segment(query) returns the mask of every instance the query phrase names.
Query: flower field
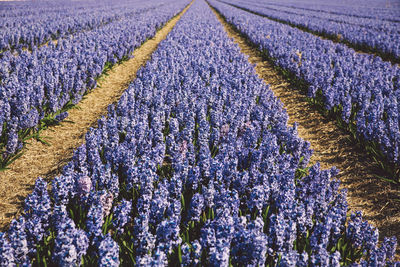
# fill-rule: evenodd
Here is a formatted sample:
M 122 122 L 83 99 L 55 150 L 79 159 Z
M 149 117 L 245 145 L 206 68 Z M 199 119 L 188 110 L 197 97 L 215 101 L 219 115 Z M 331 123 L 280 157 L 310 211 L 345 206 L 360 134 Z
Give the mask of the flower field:
M 335 43 L 294 27 L 253 14 L 242 9 L 258 10 L 271 5 L 266 2 L 180 0 L 139 2 L 118 0 L 113 6 L 108 2 L 72 2 L 70 6 L 55 4 L 0 3 L 0 155 L 0 167 L 10 168 L 31 138 L 42 139 L 40 132 L 68 119 L 68 110 L 76 106 L 114 66 L 130 59 L 134 50 L 149 39 L 168 21 L 189 7 L 119 98 L 85 135 L 85 143 L 78 147 L 59 173 L 49 178 L 38 177 L 31 194 L 25 197 L 22 211 L 0 235 L 0 266 L 400 266 L 395 260 L 397 237 L 379 237 L 379 230 L 362 217 L 362 211 L 350 213 L 345 191 L 340 186 L 337 168 L 323 169 L 319 163 L 310 164 L 313 151 L 308 142 L 299 136 L 296 125 L 290 126 L 285 108 L 228 34 L 216 16 L 217 12 L 293 81 L 298 82 L 311 103 L 333 118 L 357 140 L 381 167 L 393 175 L 392 182 L 397 181 L 400 160 L 398 96 L 400 69 L 377 56 L 361 54 L 343 44 Z M 399 33 L 391 23 L 400 16 L 388 12 L 390 20 L 382 20 L 378 17 L 360 14 L 366 23 L 377 19 L 374 30 Z M 353 23 L 354 15 L 334 9 L 324 19 Z M 298 9 L 314 12 L 304 2 Z M 294 7 L 273 3 L 281 10 Z M 385 38 L 389 45 L 396 45 L 395 41 Z
M 176 14 L 185 6 L 184 0 L 170 5 L 155 3 L 151 5 L 148 1 L 144 5 L 152 8 L 135 7 L 135 12 L 130 12 L 126 16 L 100 27 L 98 23 L 93 29 L 82 32 L 78 32 L 79 26 L 84 28 L 85 22 L 76 23 L 75 29 L 78 33 L 70 37 L 62 38 L 57 46 L 52 43 L 39 49 L 35 45 L 32 52 L 20 50 L 17 57 L 10 51 L 3 52 L 0 61 L 0 83 L 1 87 L 0 118 L 0 168 L 7 165 L 21 149 L 24 142 L 33 136 L 38 137 L 38 133 L 41 129 L 65 119 L 69 108 L 80 101 L 86 92 L 96 87 L 98 77 L 116 63 L 128 58 L 136 47 L 140 46 L 146 39 L 152 37 L 158 28 Z M 35 34 L 35 26 L 41 22 L 33 21 L 31 26 L 33 30 L 28 33 Z M 19 37 L 20 42 L 14 46 L 24 47 L 24 38 Z M 31 37 L 41 44 L 45 37 Z M 7 41 L 8 32 L 4 32 Z M 10 36 L 10 40 L 18 39 Z
M 294 7 L 280 3 L 280 4 L 258 3 L 251 2 L 229 1 L 235 5 L 266 16 L 270 18 L 296 26 L 308 31 L 339 40 L 353 47 L 375 52 L 386 58 L 391 59 L 396 62 L 400 62 L 400 36 L 399 23 L 383 20 L 387 14 L 382 14 L 377 10 L 369 11 L 379 17 L 376 19 L 372 18 L 346 15 L 339 11 L 332 13 L 331 9 L 315 9 L 304 8 L 301 4 Z
M 399 149 L 400 133 L 399 129 L 398 94 L 400 86 L 400 70 L 397 66 L 372 55 L 358 53 L 344 45 L 325 40 L 311 34 L 289 26 L 263 18 L 223 3 L 217 2 L 212 2 L 215 6 L 227 20 L 243 33 L 281 68 L 295 78 L 306 84 L 305 92 L 312 100 L 337 119 L 342 126 L 352 133 L 355 139 L 359 139 L 374 155 L 375 160 L 395 176 L 399 176 Z

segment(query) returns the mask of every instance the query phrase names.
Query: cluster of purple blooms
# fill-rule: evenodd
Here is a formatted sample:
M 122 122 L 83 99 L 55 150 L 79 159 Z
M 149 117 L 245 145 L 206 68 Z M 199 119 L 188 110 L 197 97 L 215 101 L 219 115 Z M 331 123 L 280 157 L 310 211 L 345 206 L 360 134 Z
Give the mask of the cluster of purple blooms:
M 307 96 L 314 98 L 321 92 L 326 110 L 333 110 L 337 107 L 341 113 L 341 119 L 346 123 L 353 124 L 358 137 L 369 142 L 376 142 L 388 161 L 400 165 L 400 114 L 399 110 L 400 96 L 400 68 L 372 55 L 358 53 L 344 45 L 325 40 L 300 30 L 250 13 L 217 1 L 212 1 L 212 5 L 224 15 L 229 23 L 233 24 L 236 28 L 248 37 L 250 41 L 256 45 L 273 59 L 277 65 L 289 72 L 294 74 L 297 78 L 306 82 L 308 86 Z
M 378 247 L 378 232 L 357 214 L 346 222 L 347 205 L 344 192 L 338 190 L 339 182 L 331 179 L 337 173 L 337 169 L 321 170 L 318 164 L 311 167 L 308 174 L 301 178 L 296 171 L 306 167 L 312 152 L 308 143 L 298 137 L 296 127 L 287 127 L 288 117 L 281 103 L 257 76 L 253 67 L 225 32 L 222 26 L 204 1 L 195 1 L 164 41 L 162 41 L 146 66 L 139 71 L 136 79 L 124 93 L 118 103 L 109 107 L 108 116 L 100 119 L 97 127 L 86 133 L 86 142 L 75 151 L 73 158 L 64 168 L 62 174 L 53 180 L 50 193 L 43 179 L 37 180 L 34 192 L 27 198 L 25 212 L 18 221 L 13 221 L 8 233 L 0 233 L 0 265 L 28 265 L 34 259 L 46 260 L 47 264 L 69 265 L 132 266 L 163 266 L 180 264 L 184 266 L 310 266 L 339 266 L 343 264 L 357 266 L 395 266 L 392 262 L 396 239 L 387 239 Z
M 343 41 L 350 44 L 354 47 L 376 51 L 380 54 L 394 59 L 400 61 L 400 22 L 395 22 L 384 21 L 373 19 L 366 19 L 362 20 L 358 17 L 317 12 L 303 9 L 290 8 L 269 4 L 267 1 L 254 3 L 246 1 L 236 0 L 230 0 L 226 2 L 239 7 L 247 9 L 262 15 L 300 27 L 316 33 Z M 400 8 L 396 10 L 400 13 Z
M 170 2 L 165 2 L 161 4 L 156 1 L 142 5 L 154 7 L 149 9 L 138 8 L 136 13 L 133 17 L 129 16 L 86 32 L 70 36 L 66 39 L 60 39 L 57 45 L 52 44 L 39 48 L 35 48 L 32 52 L 22 51 L 20 55 L 16 56 L 9 51 L 0 54 L 0 141 L 0 158 L 5 158 L 16 153 L 22 146 L 22 138 L 20 133 L 38 126 L 39 120 L 61 111 L 66 105 L 78 103 L 86 92 L 96 86 L 98 78 L 106 67 L 132 56 L 133 50 L 139 46 L 147 39 L 155 35 L 156 30 L 184 8 L 189 2 L 185 0 L 177 0 Z M 58 121 L 63 120 L 68 114 L 64 112 L 54 118 Z
M 110 2 L 106 1 L 98 3 L 77 1 L 79 2 L 70 2 L 67 6 L 62 2 L 44 2 L 28 2 L 18 5 L 14 5 L 16 10 L 12 11 L 6 7 L 0 7 L 0 52 L 11 49 L 32 48 L 41 45 L 56 38 L 64 38 L 68 35 L 97 28 L 101 26 L 130 16 L 134 16 L 139 13 L 144 11 L 147 7 L 154 8 L 154 3 L 149 3 L 145 4 L 138 1 L 135 2 L 117 1 Z

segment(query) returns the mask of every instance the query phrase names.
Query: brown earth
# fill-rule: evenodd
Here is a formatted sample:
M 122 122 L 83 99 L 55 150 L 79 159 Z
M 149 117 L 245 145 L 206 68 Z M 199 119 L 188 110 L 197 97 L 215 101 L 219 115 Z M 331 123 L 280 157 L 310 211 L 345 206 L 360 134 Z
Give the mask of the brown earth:
M 163 28 L 159 30 L 153 38 L 147 41 L 133 53 L 134 57 L 131 59 L 113 67 L 99 82 L 98 87 L 88 94 L 77 106 L 78 108 L 70 110 L 67 120 L 73 123 L 65 122 L 57 126 L 49 128 L 40 134 L 51 145 L 46 145 L 31 139 L 23 150 L 24 154 L 17 160 L 10 165 L 8 170 L 0 173 L 0 229 L 5 230 L 11 220 L 21 213 L 23 201 L 32 190 L 35 181 L 39 176 L 51 181 L 52 178 L 60 172 L 64 164 L 71 159 L 74 149 L 84 142 L 85 134 L 90 127 L 95 127 L 99 118 L 107 113 L 107 107 L 118 100 L 127 87 L 136 76 L 137 71 L 148 61 L 160 42 L 165 39 L 168 34 L 194 1 L 192 1 L 185 9 L 167 23 Z
M 400 188 L 378 178 L 377 176 L 384 176 L 376 166 L 373 159 L 369 156 L 351 140 L 350 135 L 338 128 L 332 120 L 326 118 L 306 101 L 305 96 L 301 94 L 297 87 L 287 81 L 274 67 L 272 63 L 264 60 L 261 52 L 248 43 L 246 39 L 233 29 L 216 10 L 211 7 L 228 34 L 239 46 L 243 54 L 247 55 L 250 63 L 254 64 L 257 73 L 283 103 L 289 116 L 289 125 L 297 123 L 299 136 L 305 140 L 309 141 L 314 152 L 310 163 L 320 162 L 322 168 L 326 169 L 335 166 L 341 171 L 336 178 L 342 180 L 342 187 L 348 190 L 348 201 L 350 213 L 360 209 L 368 221 L 379 229 L 381 240 L 385 236 L 396 236 L 400 241 Z M 400 255 L 399 245 L 396 254 Z

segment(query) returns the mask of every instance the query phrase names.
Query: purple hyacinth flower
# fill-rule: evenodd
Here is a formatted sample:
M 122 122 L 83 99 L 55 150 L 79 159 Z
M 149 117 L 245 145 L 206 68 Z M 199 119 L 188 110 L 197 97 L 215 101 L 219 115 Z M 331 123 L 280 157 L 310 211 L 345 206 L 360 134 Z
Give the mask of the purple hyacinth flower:
M 77 188 L 78 194 L 82 199 L 82 197 L 85 198 L 88 196 L 92 187 L 92 182 L 90 177 L 88 176 L 83 176 L 77 180 Z
M 113 266 L 117 267 L 120 263 L 119 258 L 119 247 L 117 243 L 113 240 L 109 234 L 107 234 L 105 238 L 101 241 L 98 250 L 99 248 L 99 256 L 98 265 L 101 266 Z
M 55 116 L 55 120 L 59 122 L 60 122 L 67 118 L 69 114 L 67 113 L 69 112 L 63 112 Z
M 15 257 L 14 258 L 15 253 L 13 248 L 9 241 L 6 238 L 4 233 L 0 233 L 0 266 L 16 266 Z

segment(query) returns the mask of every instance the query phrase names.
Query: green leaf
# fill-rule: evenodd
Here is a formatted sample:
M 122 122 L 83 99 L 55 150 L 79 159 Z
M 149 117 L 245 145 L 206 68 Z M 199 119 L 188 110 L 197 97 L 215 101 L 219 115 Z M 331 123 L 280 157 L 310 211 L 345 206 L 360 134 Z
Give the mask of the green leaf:
M 395 184 L 398 184 L 395 180 L 383 177 L 384 176 L 375 175 L 375 177 L 387 182 Z
M 185 200 L 183 194 L 181 194 L 181 203 L 184 210 L 185 204 Z
M 181 246 L 179 243 L 178 250 L 178 255 L 179 263 L 182 264 L 182 257 Z

